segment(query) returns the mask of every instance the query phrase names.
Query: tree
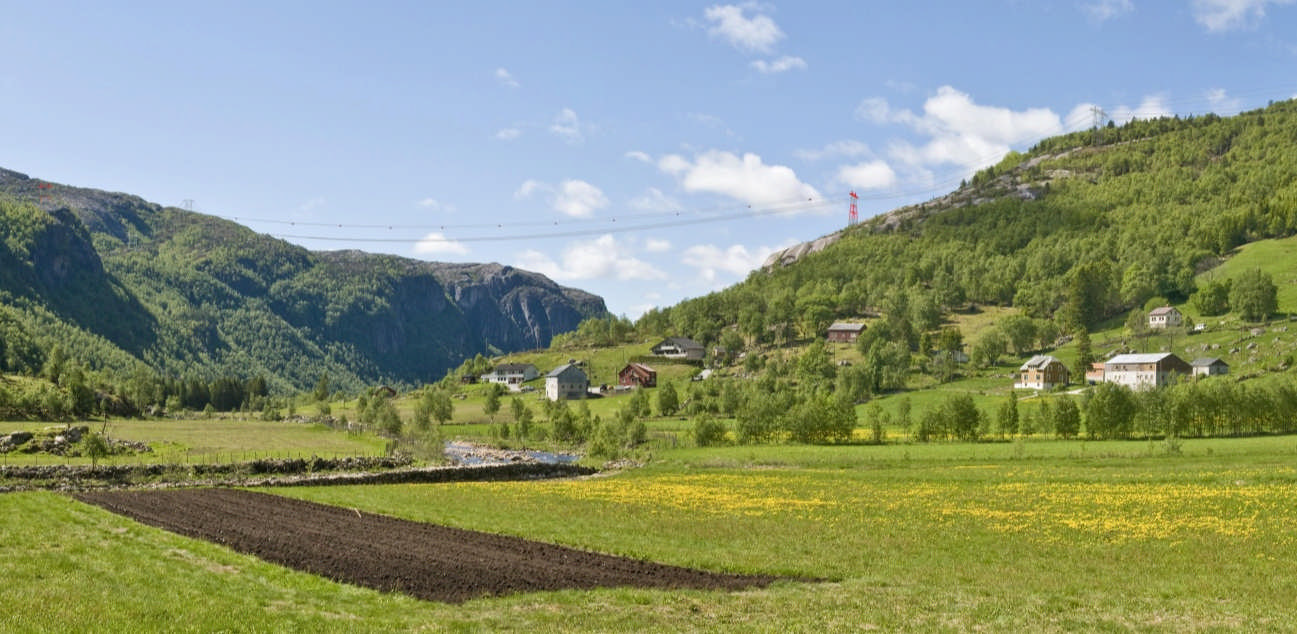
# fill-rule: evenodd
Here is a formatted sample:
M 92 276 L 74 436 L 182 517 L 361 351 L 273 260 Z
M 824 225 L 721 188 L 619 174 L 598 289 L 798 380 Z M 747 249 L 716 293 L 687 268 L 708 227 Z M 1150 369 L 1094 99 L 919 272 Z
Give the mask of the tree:
M 720 444 L 724 441 L 727 431 L 724 423 L 716 419 L 709 414 L 703 413 L 695 422 L 693 433 L 695 444 L 700 447 L 710 446 Z
M 1080 411 L 1073 399 L 1066 396 L 1059 398 L 1053 413 L 1053 421 L 1054 433 L 1064 439 L 1074 438 L 1079 432 L 1081 419 Z
M 425 392 L 422 400 L 426 404 L 430 417 L 439 424 L 443 424 L 450 420 L 453 416 L 454 405 L 450 396 L 446 391 L 439 389 L 433 389 Z
M 951 430 L 954 435 L 961 440 L 974 441 L 978 439 L 982 416 L 970 395 L 966 394 L 960 394 L 951 397 L 943 404 L 942 408 Z
M 1088 435 L 1092 438 L 1110 439 L 1115 438 L 1127 438 L 1130 432 L 1132 420 L 1135 414 L 1136 406 L 1132 391 L 1124 385 L 1104 382 L 1093 388 L 1085 408 L 1085 418 Z
M 1277 308 L 1277 288 L 1269 274 L 1261 272 L 1260 269 L 1251 269 L 1242 273 L 1232 281 L 1229 297 L 1230 306 L 1245 321 L 1260 321 L 1268 318 Z
M 1211 280 L 1204 283 L 1190 298 L 1190 302 L 1197 311 L 1203 316 L 1216 316 L 1226 314 L 1230 309 L 1229 299 L 1231 288 L 1231 281 L 1227 279 L 1223 281 Z
M 973 345 L 970 361 L 981 367 L 989 367 L 997 364 L 1000 357 L 1006 353 L 1008 341 L 998 328 L 987 328 Z
M 1094 361 L 1094 357 L 1090 335 L 1087 328 L 1081 326 L 1076 333 L 1075 338 L 1077 342 L 1078 350 L 1078 356 L 1073 369 L 1073 376 L 1076 377 L 1078 382 L 1083 381 L 1086 373 L 1090 370 L 1090 366 Z
M 324 401 L 329 397 L 330 391 L 330 383 L 327 371 L 321 374 L 315 387 L 313 393 L 314 400 L 318 402 Z
M 499 412 L 501 406 L 500 397 L 503 390 L 502 386 L 497 383 L 492 383 L 488 388 L 483 406 L 483 410 L 493 423 L 495 414 Z
M 835 377 L 835 369 L 828 348 L 822 339 L 817 339 L 809 345 L 798 359 L 797 370 L 799 379 L 808 383 L 817 383 L 821 381 L 832 381 Z
M 679 399 L 678 394 L 672 383 L 668 381 L 663 383 L 658 389 L 658 409 L 661 416 L 669 416 L 675 414 L 679 408 Z
M 92 469 L 96 468 L 98 461 L 110 455 L 111 451 L 110 445 L 104 436 L 97 432 L 89 432 L 83 440 L 83 450 L 92 461 Z
M 1017 406 L 1017 397 L 1015 391 L 1010 390 L 1008 398 L 1001 406 L 998 412 L 997 419 L 997 424 L 999 432 L 1001 436 L 1018 434 L 1019 428 L 1019 418 Z
M 1036 338 L 1036 325 L 1031 318 L 1020 314 L 1014 314 L 1002 318 L 997 325 L 1000 330 L 1011 344 L 1015 354 L 1022 355 L 1028 352 Z

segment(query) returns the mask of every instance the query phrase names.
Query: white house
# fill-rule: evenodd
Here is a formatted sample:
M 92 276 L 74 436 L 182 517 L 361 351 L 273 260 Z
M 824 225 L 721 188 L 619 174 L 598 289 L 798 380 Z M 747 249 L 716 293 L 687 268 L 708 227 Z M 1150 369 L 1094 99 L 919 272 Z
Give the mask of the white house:
M 559 367 L 549 373 L 546 378 L 546 397 L 552 401 L 584 398 L 587 392 L 589 384 L 586 374 L 574 364 L 569 363 Z
M 705 348 L 700 343 L 685 337 L 669 337 L 653 347 L 651 351 L 653 355 L 667 358 L 693 360 L 702 360 L 705 355 Z
M 1166 385 L 1174 374 L 1181 374 L 1187 376 L 1191 374 L 1191 366 L 1172 353 L 1148 353 L 1146 354 L 1124 354 L 1115 356 L 1104 363 L 1104 381 L 1125 385 L 1133 389 L 1146 389 Z
M 1177 327 L 1183 324 L 1183 314 L 1174 307 L 1170 306 L 1163 306 L 1153 309 L 1148 315 L 1148 327 L 1151 329 L 1163 329 L 1171 327 Z
M 1018 389 L 1027 389 L 1048 390 L 1061 385 L 1068 385 L 1070 378 L 1070 372 L 1064 363 L 1052 356 L 1044 355 L 1038 355 L 1031 358 L 1021 366 L 1014 387 Z
M 502 364 L 497 366 L 489 373 L 485 374 L 480 377 L 483 382 L 499 383 L 514 388 L 522 383 L 539 377 L 539 370 L 534 364 Z
M 1192 372 L 1193 376 L 1206 376 L 1223 375 L 1228 374 L 1229 368 L 1228 364 L 1220 358 L 1199 358 L 1193 360 L 1190 364 L 1192 368 Z

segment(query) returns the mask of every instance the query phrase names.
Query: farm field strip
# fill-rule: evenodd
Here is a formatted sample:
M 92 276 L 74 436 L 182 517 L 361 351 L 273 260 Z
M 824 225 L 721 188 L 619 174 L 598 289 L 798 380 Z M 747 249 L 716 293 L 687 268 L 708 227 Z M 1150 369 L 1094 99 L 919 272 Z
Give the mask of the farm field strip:
M 775 579 L 770 576 L 746 576 L 699 571 L 560 547 L 526 540 L 414 522 L 254 492 L 230 489 L 196 489 L 180 491 L 142 491 L 81 493 L 76 498 L 157 527 L 191 537 L 213 541 L 268 561 L 329 578 L 386 592 L 400 592 L 423 599 L 455 603 L 486 596 L 526 592 L 609 587 L 733 589 L 765 586 Z

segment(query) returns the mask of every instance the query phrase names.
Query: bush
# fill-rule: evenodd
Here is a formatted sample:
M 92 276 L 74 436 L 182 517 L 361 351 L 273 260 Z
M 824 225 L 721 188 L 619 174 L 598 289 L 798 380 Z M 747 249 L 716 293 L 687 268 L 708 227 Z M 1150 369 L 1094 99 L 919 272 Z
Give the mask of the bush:
M 728 431 L 724 423 L 708 414 L 703 413 L 695 422 L 693 433 L 695 444 L 700 447 L 724 444 Z

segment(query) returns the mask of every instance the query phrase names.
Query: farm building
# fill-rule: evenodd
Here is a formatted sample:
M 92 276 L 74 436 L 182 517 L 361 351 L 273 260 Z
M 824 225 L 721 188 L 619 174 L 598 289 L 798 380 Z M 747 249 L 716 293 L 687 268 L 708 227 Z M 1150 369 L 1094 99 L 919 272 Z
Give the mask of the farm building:
M 703 360 L 706 350 L 702 344 L 685 337 L 669 337 L 653 347 L 651 351 L 653 355 L 671 359 Z
M 546 397 L 553 401 L 585 398 L 589 384 L 586 374 L 574 364 L 570 363 L 561 366 L 550 372 L 546 378 Z
M 865 324 L 844 322 L 835 322 L 827 329 L 827 341 L 838 343 L 854 343 L 866 328 Z
M 539 377 L 539 371 L 534 364 L 502 364 L 497 366 L 491 372 L 481 376 L 481 380 L 485 382 L 496 383 L 512 386 L 520 385 L 522 383 Z
M 1175 308 L 1171 306 L 1157 307 L 1148 313 L 1148 327 L 1151 329 L 1163 329 L 1171 327 L 1177 327 L 1183 324 L 1183 315 Z
M 1085 378 L 1087 383 L 1093 385 L 1104 381 L 1104 362 L 1094 362 L 1090 364 L 1090 369 L 1086 371 Z
M 1148 353 L 1146 354 L 1124 354 L 1115 356 L 1104 363 L 1104 381 L 1125 385 L 1134 389 L 1146 389 L 1166 385 L 1174 374 L 1190 375 L 1191 371 L 1190 365 L 1172 353 Z
M 1228 374 L 1229 368 L 1228 364 L 1220 358 L 1202 358 L 1194 359 L 1190 364 L 1193 376 L 1211 376 Z
M 618 374 L 620 386 L 656 387 L 657 371 L 648 366 L 638 363 L 628 363 Z
M 1057 386 L 1068 385 L 1070 373 L 1065 364 L 1053 356 L 1043 355 L 1038 355 L 1031 358 L 1020 367 L 1017 380 L 1013 387 L 1019 389 L 1032 389 L 1047 390 Z

